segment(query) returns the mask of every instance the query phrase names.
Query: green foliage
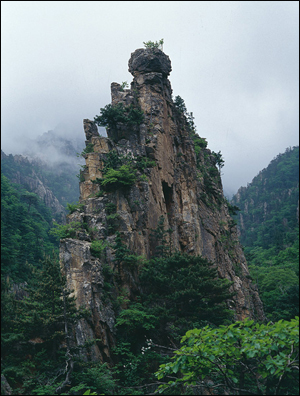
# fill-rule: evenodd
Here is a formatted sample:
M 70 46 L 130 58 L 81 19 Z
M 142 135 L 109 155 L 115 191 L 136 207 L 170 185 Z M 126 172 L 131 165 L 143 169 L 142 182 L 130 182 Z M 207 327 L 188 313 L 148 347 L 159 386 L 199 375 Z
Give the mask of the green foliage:
M 109 191 L 115 190 L 118 188 L 127 188 L 131 186 L 136 180 L 136 168 L 133 164 L 133 158 L 129 157 L 119 156 L 116 150 L 111 150 L 107 155 L 104 161 L 104 167 L 102 171 L 103 177 L 102 179 L 97 178 L 93 183 L 99 183 L 104 190 Z
M 219 170 L 219 172 L 224 165 L 224 161 L 225 162 L 223 158 L 222 157 L 221 151 L 217 152 L 219 153 L 212 152 L 213 156 L 214 156 L 216 161 L 216 165 L 218 166 Z
M 15 179 L 17 174 L 21 175 L 21 180 L 25 180 L 28 179 L 29 175 L 35 174 L 42 182 L 46 186 L 50 189 L 63 207 L 67 206 L 67 202 L 75 202 L 79 196 L 79 189 L 78 182 L 76 175 L 79 169 L 66 163 L 62 163 L 57 166 L 52 166 L 42 165 L 36 162 L 32 162 L 32 163 L 24 161 L 20 162 L 16 161 L 11 154 L 1 159 L 1 171 L 11 181 Z M 25 184 L 21 187 L 28 192 L 31 193 L 29 184 Z M 54 215 L 57 221 L 61 221 L 61 219 L 58 215 Z M 14 185 L 14 188 L 19 189 L 18 185 Z
M 101 182 L 102 187 L 107 190 L 113 190 L 120 187 L 130 187 L 135 182 L 136 178 L 135 170 L 132 170 L 129 166 L 124 164 L 117 170 L 111 168 L 105 173 L 103 178 Z
M 240 211 L 240 208 L 236 205 L 232 205 L 225 197 L 225 202 L 228 208 L 229 214 L 232 216 L 234 216 L 238 214 L 238 211 Z
M 149 180 L 147 176 L 145 174 L 141 174 L 143 175 L 140 175 L 139 180 L 147 182 Z
M 50 210 L 45 205 L 36 195 L 28 192 L 20 186 L 14 185 L 3 175 L 1 177 L 1 273 L 4 277 L 8 277 L 16 282 L 22 282 L 27 281 L 30 273 L 29 269 L 30 265 L 39 266 L 39 260 L 43 260 L 44 254 L 49 254 L 54 250 L 58 250 L 58 245 L 54 238 L 49 235 L 49 231 L 52 225 L 52 218 Z
M 150 158 L 143 156 L 139 156 L 136 158 L 136 162 L 135 166 L 138 171 L 143 172 L 145 169 L 155 167 L 156 165 L 156 164 L 155 160 L 151 160 Z
M 194 117 L 192 112 L 187 112 L 187 109 L 184 100 L 178 95 L 177 95 L 174 100 L 174 102 L 175 110 L 180 114 L 184 115 L 187 129 L 191 136 L 195 135 L 196 133 L 196 127 L 194 121 Z
M 145 293 L 143 297 L 144 301 L 151 309 L 151 313 L 160 318 L 161 326 L 164 327 L 168 322 L 172 322 L 176 329 L 176 334 L 182 334 L 190 328 L 196 326 L 200 326 L 206 321 L 218 325 L 231 317 L 231 313 L 227 308 L 225 301 L 235 294 L 228 291 L 232 283 L 225 279 L 218 278 L 217 274 L 217 270 L 211 263 L 202 257 L 176 253 L 168 257 L 153 258 L 142 267 L 140 277 Z
M 125 107 L 123 103 L 119 103 L 115 105 L 108 104 L 104 108 L 100 108 L 100 115 L 94 117 L 95 122 L 100 126 L 104 127 L 115 128 L 118 123 L 122 123 L 128 126 L 139 125 L 143 122 L 144 118 L 144 114 L 140 108 L 132 105 L 126 106 Z
M 201 138 L 196 132 L 196 127 L 194 121 L 194 117 L 192 112 L 187 112 L 187 109 L 184 101 L 179 95 L 175 97 L 174 102 L 175 108 L 179 113 L 184 115 L 186 117 L 186 121 L 187 129 L 188 130 L 194 144 L 194 149 L 197 156 L 198 156 L 201 151 L 206 148 L 208 143 L 207 142 L 205 138 Z M 215 155 L 217 164 L 220 168 L 224 165 L 224 161 L 222 158 L 220 150 L 217 154 L 213 152 L 213 155 Z
M 72 380 L 72 384 L 77 384 L 79 385 L 72 386 L 67 394 L 99 395 L 110 395 L 115 394 L 116 382 L 113 377 L 112 373 L 107 364 L 98 362 L 90 363 L 78 362 L 77 366 L 74 371 Z M 83 392 L 85 389 L 85 393 L 76 393 L 79 391 Z
M 208 143 L 207 142 L 205 138 L 201 138 L 199 135 L 195 134 L 191 136 L 194 143 L 194 146 L 196 155 L 198 155 L 202 149 L 206 148 Z
M 270 162 L 267 168 L 261 171 L 252 181 L 248 186 L 239 190 L 239 202 L 237 202 L 237 197 L 233 197 L 232 204 L 239 204 L 243 218 L 244 228 L 241 228 L 241 243 L 251 249 L 257 246 L 268 249 L 275 247 L 278 253 L 282 250 L 291 245 L 297 238 L 298 234 L 297 209 L 299 194 L 299 147 L 293 147 L 293 149 L 287 149 L 284 154 L 280 154 Z M 247 210 L 243 209 L 247 206 Z
M 86 154 L 94 152 L 94 144 L 92 143 L 88 143 L 85 148 L 80 154 L 78 153 L 77 152 L 77 157 L 81 157 L 85 158 Z
M 84 176 L 81 170 L 79 174 L 76 174 L 76 176 L 79 180 L 79 182 L 84 182 L 85 180 Z
M 158 222 L 156 229 L 151 229 L 150 240 L 152 241 L 153 247 L 152 246 L 153 256 L 159 257 L 170 256 L 172 252 L 172 244 L 171 235 L 173 231 L 171 228 L 170 228 L 166 230 L 164 228 L 164 217 L 165 216 L 161 215 Z M 168 239 L 167 237 L 168 234 Z
M 162 49 L 163 47 L 164 39 L 161 39 L 161 40 L 153 42 L 151 41 L 143 42 L 144 46 L 146 47 L 144 48 L 156 49 L 154 48 Z
M 260 295 L 264 303 L 265 312 L 270 319 L 275 320 L 284 319 L 288 320 L 299 314 L 299 301 L 297 298 L 299 288 L 298 283 L 299 271 L 298 267 L 299 259 L 299 242 L 297 241 L 294 246 L 281 251 L 277 256 L 271 256 L 269 250 L 265 251 L 261 248 L 255 250 L 255 256 L 252 255 L 250 270 L 251 275 L 259 289 Z M 271 259 L 271 265 L 267 263 Z M 263 265 L 260 263 L 266 263 Z
M 159 381 L 167 376 L 173 376 L 172 380 L 165 384 L 160 386 L 160 391 L 171 388 L 178 384 L 200 390 L 209 389 L 213 386 L 219 394 L 259 394 L 263 395 L 298 394 L 298 384 L 296 372 L 299 365 L 299 318 L 289 321 L 281 321 L 274 323 L 260 324 L 248 319 L 244 321 L 213 329 L 207 326 L 202 329 L 195 329 L 188 331 L 181 341 L 183 346 L 175 352 L 171 362 L 161 365 L 159 370 L 156 374 Z
M 267 168 L 262 170 L 247 187 L 241 188 L 238 196 L 233 197 L 231 205 L 238 204 L 241 209 L 237 219 L 241 236 L 241 240 L 248 263 L 251 276 L 258 287 L 261 298 L 264 304 L 264 308 L 268 318 L 274 321 L 281 319 L 289 320 L 299 314 L 299 303 L 296 299 L 297 292 L 295 288 L 299 282 L 299 227 L 297 216 L 299 193 L 299 147 L 288 148 L 284 153 L 279 155 L 271 161 Z
M 186 114 L 188 127 L 188 130 L 191 136 L 194 136 L 192 135 L 196 134 L 196 127 L 194 121 L 194 117 L 192 112 Z
M 108 234 L 111 235 L 115 233 L 119 225 L 119 221 L 120 215 L 117 213 L 113 213 L 115 214 L 108 215 L 106 218 L 107 222 L 107 226 Z
M 78 211 L 82 212 L 85 205 L 83 204 L 81 204 L 78 202 L 74 204 L 67 203 L 67 209 L 69 212 L 69 214 L 71 214 L 75 212 L 76 210 L 80 210 Z
M 111 150 L 108 154 L 107 152 L 106 157 L 104 160 L 104 167 L 103 171 L 104 175 L 109 169 L 118 169 L 126 160 L 127 159 L 122 156 L 120 156 L 116 150 Z
M 26 192 L 21 195 L 21 199 L 22 201 L 27 203 L 28 205 L 28 212 L 30 212 L 30 210 L 31 206 L 37 203 L 39 199 L 39 197 L 34 193 Z
M 127 86 L 129 86 L 127 81 L 123 81 L 125 82 L 122 82 L 120 89 L 121 91 L 125 91 L 123 90 L 129 87 Z
M 119 361 L 114 368 L 114 372 L 119 381 L 118 382 L 119 385 L 117 394 L 126 394 L 130 395 L 149 394 L 155 385 L 155 379 L 154 372 L 156 369 L 158 364 L 165 362 L 165 358 L 151 348 L 151 340 L 147 339 L 142 343 L 138 345 L 134 352 L 132 351 L 130 342 L 119 342 L 117 346 L 114 350 L 115 355 L 119 356 Z
M 174 103 L 175 106 L 178 111 L 184 114 L 188 113 L 187 112 L 187 109 L 184 101 L 178 94 L 175 98 Z
M 54 224 L 54 228 L 51 229 L 49 233 L 51 235 L 58 239 L 71 238 L 75 238 L 76 234 L 76 231 L 81 229 L 83 225 L 79 222 L 73 221 L 65 225 L 59 225 L 59 224 L 55 222 Z
M 101 258 L 103 257 L 103 254 L 107 246 L 108 246 L 106 242 L 102 240 L 94 240 L 96 241 L 92 241 L 90 248 L 91 252 L 92 255 L 96 257 Z
M 138 331 L 142 329 L 148 330 L 155 328 L 155 323 L 157 319 L 154 315 L 148 314 L 142 304 L 138 303 L 132 303 L 128 309 L 122 310 L 118 317 L 116 322 L 116 326 L 123 326 L 124 331 L 127 332 Z
M 130 251 L 127 247 L 122 240 L 122 238 L 120 232 L 116 232 L 115 245 L 113 246 L 115 250 L 115 258 L 114 260 L 119 267 L 120 263 L 126 259 L 126 257 L 130 255 Z
M 14 389 L 15 394 L 55 394 L 55 390 L 63 380 L 62 375 L 57 373 L 63 373 L 68 359 L 66 348 L 59 348 L 69 342 L 67 336 L 67 328 L 75 324 L 82 314 L 76 310 L 74 298 L 70 296 L 70 291 L 66 290 L 65 281 L 61 274 L 58 260 L 54 257 L 46 257 L 41 264 L 41 270 L 32 269 L 32 273 L 23 297 L 13 296 L 9 289 L 2 291 L 2 306 L 5 314 L 2 318 L 1 350 L 2 356 L 2 372 Z
M 150 260 L 134 260 L 138 262 L 139 284 L 140 293 L 135 292 L 134 300 L 127 294 L 121 293 L 119 300 L 119 313 L 116 320 L 117 340 L 117 346 L 114 352 L 117 358 L 116 374 L 118 378 L 122 394 L 134 394 L 134 386 L 150 393 L 154 391 L 148 384 L 155 383 L 154 373 L 157 369 L 159 364 L 166 362 L 167 356 L 160 351 L 168 351 L 170 346 L 174 345 L 185 332 L 196 325 L 202 326 L 208 323 L 220 324 L 232 317 L 226 307 L 225 300 L 233 295 L 227 291 L 232 283 L 217 277 L 216 270 L 206 259 L 177 253 L 168 257 L 157 257 Z M 128 264 L 134 257 L 122 241 L 120 234 L 117 232 L 115 250 L 116 262 L 122 265 L 123 273 Z M 159 237 L 163 237 L 164 231 L 161 226 L 158 230 Z M 133 267 L 130 274 L 135 274 Z M 158 341 L 162 346 L 154 344 Z M 157 353 L 155 347 L 159 348 Z
M 117 206 L 114 203 L 110 202 L 109 203 L 105 205 L 105 209 L 107 214 L 110 215 L 116 213 Z
M 156 166 L 156 162 L 148 158 L 143 156 L 139 156 L 135 157 L 118 155 L 117 150 L 113 150 L 106 154 L 106 158 L 104 160 L 104 166 L 102 170 L 103 178 L 101 179 L 98 178 L 92 182 L 100 184 L 102 188 L 106 191 L 112 191 L 118 188 L 127 188 L 134 184 L 137 179 L 137 172 L 142 172 L 152 167 Z M 139 180 L 148 180 L 147 175 L 140 175 Z

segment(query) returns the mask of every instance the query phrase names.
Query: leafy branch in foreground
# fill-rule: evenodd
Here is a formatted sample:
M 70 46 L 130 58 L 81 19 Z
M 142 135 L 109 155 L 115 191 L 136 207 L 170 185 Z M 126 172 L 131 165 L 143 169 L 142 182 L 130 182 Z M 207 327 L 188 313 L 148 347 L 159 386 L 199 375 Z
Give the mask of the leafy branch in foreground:
M 172 362 L 161 365 L 156 375 L 159 380 L 163 378 L 172 376 L 172 380 L 160 386 L 160 392 L 171 389 L 178 385 L 195 388 L 212 387 L 217 389 L 218 394 L 240 394 L 265 395 L 298 394 L 298 379 L 296 374 L 299 370 L 299 316 L 289 321 L 281 320 L 275 323 L 260 324 L 248 319 L 226 326 L 213 329 L 207 326 L 201 329 L 195 329 L 188 331 L 181 341 L 184 345 L 176 351 Z

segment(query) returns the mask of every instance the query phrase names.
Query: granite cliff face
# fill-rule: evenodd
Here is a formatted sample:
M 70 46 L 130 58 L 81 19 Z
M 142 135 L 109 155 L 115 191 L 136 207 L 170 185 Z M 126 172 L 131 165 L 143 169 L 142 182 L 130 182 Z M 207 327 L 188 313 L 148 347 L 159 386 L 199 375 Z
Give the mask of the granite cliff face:
M 216 158 L 211 151 L 204 146 L 196 150 L 187 118 L 176 106 L 172 99 L 172 91 L 168 76 L 171 71 L 170 58 L 158 49 L 139 49 L 130 55 L 129 70 L 133 76 L 130 89 L 124 89 L 117 83 L 111 83 L 112 107 L 121 104 L 142 110 L 144 118 L 140 125 L 121 122 L 117 122 L 107 128 L 107 138 L 99 136 L 97 127 L 92 120 L 83 120 L 87 143 L 94 151 L 85 154 L 86 166 L 81 174 L 80 191 L 80 201 L 85 206 L 68 216 L 67 222 L 81 222 L 82 228 L 76 231 L 76 238 L 61 240 L 60 253 L 61 267 L 67 278 L 68 285 L 77 298 L 77 304 L 85 306 L 91 313 L 89 320 L 82 320 L 76 328 L 76 341 L 81 345 L 90 338 L 101 340 L 88 351 L 90 358 L 111 361 L 111 349 L 115 341 L 114 334 L 115 314 L 112 302 L 105 297 L 105 287 L 107 266 L 114 270 L 114 246 L 117 230 L 130 251 L 148 258 L 154 254 L 156 245 L 150 235 L 157 226 L 160 220 L 164 219 L 164 229 L 172 229 L 168 242 L 173 249 L 195 255 L 200 255 L 214 262 L 218 269 L 219 276 L 234 281 L 233 288 L 237 293 L 232 304 L 237 321 L 246 317 L 264 318 L 262 306 L 257 290 L 251 283 L 246 261 L 238 240 L 236 228 L 223 195 L 221 180 L 216 164 Z M 134 182 L 126 188 L 115 183 L 114 188 L 103 190 L 101 183 L 109 157 L 114 151 L 121 158 L 132 158 L 132 164 L 144 163 L 144 167 L 136 167 L 137 176 Z M 113 285 L 116 299 L 121 288 L 126 288 L 132 299 L 139 288 L 138 273 L 121 265 L 119 272 L 119 285 Z M 91 246 L 92 240 L 101 240 L 107 243 L 102 256 L 93 256 Z M 116 209 L 112 227 L 111 203 Z

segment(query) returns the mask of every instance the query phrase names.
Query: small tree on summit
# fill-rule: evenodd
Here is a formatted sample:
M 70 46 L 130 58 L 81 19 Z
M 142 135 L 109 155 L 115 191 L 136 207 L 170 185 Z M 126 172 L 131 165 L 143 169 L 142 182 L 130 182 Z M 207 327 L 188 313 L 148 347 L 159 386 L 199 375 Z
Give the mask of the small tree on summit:
M 146 42 L 143 42 L 143 43 L 145 47 L 146 48 L 150 48 L 152 49 L 157 48 L 163 50 L 163 47 L 164 39 L 161 39 L 161 40 L 154 42 L 150 41 Z

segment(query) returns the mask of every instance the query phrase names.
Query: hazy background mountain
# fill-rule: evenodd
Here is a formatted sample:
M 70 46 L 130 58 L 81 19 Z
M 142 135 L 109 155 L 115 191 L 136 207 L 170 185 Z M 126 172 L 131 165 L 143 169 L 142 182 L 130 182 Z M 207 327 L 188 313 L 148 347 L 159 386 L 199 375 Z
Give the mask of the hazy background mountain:
M 21 151 L 17 154 L 13 155 L 9 153 L 1 152 L 1 169 L 3 174 L 12 182 L 23 186 L 27 191 L 37 194 L 42 201 L 51 209 L 54 218 L 59 222 L 65 222 L 66 208 L 67 203 L 75 203 L 79 198 L 79 180 L 77 176 L 79 173 L 80 167 L 84 162 L 83 158 L 79 156 L 85 146 L 85 142 L 83 138 L 69 136 L 69 138 L 65 137 L 64 129 L 61 127 L 43 134 L 34 139 L 25 141 Z

